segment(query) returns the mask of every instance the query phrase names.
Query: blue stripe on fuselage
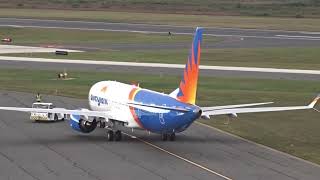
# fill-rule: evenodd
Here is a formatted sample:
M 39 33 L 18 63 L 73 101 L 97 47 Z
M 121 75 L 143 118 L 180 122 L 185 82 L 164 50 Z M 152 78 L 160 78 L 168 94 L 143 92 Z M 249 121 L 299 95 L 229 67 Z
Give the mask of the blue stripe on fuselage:
M 170 110 L 166 111 L 166 113 L 159 113 L 151 112 L 135 108 L 135 112 L 144 128 L 152 132 L 157 133 L 163 133 L 180 132 L 186 129 L 193 121 L 199 117 L 199 114 L 194 111 L 200 109 L 196 106 L 183 103 L 169 96 L 151 91 L 142 89 L 138 91 L 134 98 L 134 101 L 140 103 L 160 106 L 177 107 L 186 109 L 190 109 L 190 111 L 186 112 Z

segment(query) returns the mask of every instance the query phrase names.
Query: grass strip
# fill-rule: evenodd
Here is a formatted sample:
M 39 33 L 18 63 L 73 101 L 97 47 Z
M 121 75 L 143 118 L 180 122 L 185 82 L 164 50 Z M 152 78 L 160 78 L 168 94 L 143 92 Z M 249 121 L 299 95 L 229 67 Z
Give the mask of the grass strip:
M 268 17 L 230 16 L 197 15 L 177 14 L 146 13 L 126 12 L 98 11 L 61 10 L 45 9 L 0 9 L 0 17 L 30 18 L 49 19 L 78 20 L 96 21 L 115 22 L 134 23 L 157 24 L 179 25 L 184 26 L 190 26 L 194 27 L 198 26 L 207 27 L 224 27 L 243 28 L 266 29 L 295 30 L 302 31 L 320 31 L 320 21 L 316 18 L 298 18 L 276 17 Z

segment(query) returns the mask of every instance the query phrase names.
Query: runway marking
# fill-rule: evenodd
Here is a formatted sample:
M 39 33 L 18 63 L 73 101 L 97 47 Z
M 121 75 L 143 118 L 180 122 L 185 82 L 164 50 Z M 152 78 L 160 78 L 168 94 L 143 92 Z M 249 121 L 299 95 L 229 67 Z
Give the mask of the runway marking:
M 304 34 L 309 34 L 316 35 L 320 35 L 320 32 L 311 32 L 303 31 L 299 33 Z
M 58 59 L 36 58 L 20 57 L 0 56 L 0 61 L 14 61 L 37 62 L 59 63 L 76 64 L 80 64 L 103 65 L 125 66 L 142 67 L 150 67 L 169 68 L 180 69 L 185 68 L 185 65 L 181 64 L 175 64 L 153 63 L 143 63 L 129 62 L 109 61 L 105 61 L 83 60 L 78 60 Z M 216 66 L 200 65 L 200 69 L 203 70 L 209 70 L 230 71 L 253 72 L 276 73 L 299 74 L 305 74 L 320 75 L 320 70 L 312 70 L 292 69 L 288 69 L 268 68 L 246 67 L 221 66 Z
M 56 29 L 76 30 L 96 31 L 116 32 L 127 32 L 134 33 L 153 34 L 167 34 L 168 32 L 159 31 L 155 31 L 135 30 L 130 30 L 116 29 L 96 28 L 75 28 L 71 27 L 53 26 L 45 26 L 27 25 L 23 25 L 5 24 L 1 24 L 0 27 L 11 27 L 30 28 L 37 28 Z M 220 34 L 206 33 L 202 35 L 208 36 L 221 37 L 230 37 L 249 38 L 253 38 L 272 39 L 278 39 L 297 40 L 320 40 L 320 39 L 314 38 L 304 38 L 292 36 L 293 37 L 277 36 L 261 36 L 247 35 L 243 35 L 237 34 L 239 35 L 227 34 Z M 173 34 L 184 35 L 194 35 L 194 33 L 186 33 L 171 31 Z
M 306 35 L 303 36 L 299 35 L 301 36 L 293 35 L 275 35 L 278 37 L 283 37 L 294 38 L 309 39 L 320 39 L 320 36 L 304 36 Z
M 244 141 L 248 143 L 253 144 L 255 145 L 269 150 L 283 155 L 289 158 L 295 159 L 311 165 L 320 168 L 320 165 L 314 163 L 303 159 L 286 153 L 272 148 L 255 142 L 249 140 L 236 135 L 219 129 L 208 125 L 197 121 L 194 122 L 194 123 L 211 129 L 230 136 Z
M 26 46 L 8 45 L 0 44 L 0 54 L 9 53 L 32 53 L 49 52 L 63 51 L 74 52 L 83 52 L 83 51 L 67 49 L 59 48 L 42 47 Z
M 185 158 L 178 155 L 162 148 L 158 146 L 144 140 L 135 136 L 128 134 L 124 132 L 122 133 L 130 137 L 138 140 L 143 143 L 159 150 L 177 158 L 195 166 L 199 168 L 217 176 L 226 180 L 233 180 L 233 179 L 219 173 L 215 171 L 197 163 Z

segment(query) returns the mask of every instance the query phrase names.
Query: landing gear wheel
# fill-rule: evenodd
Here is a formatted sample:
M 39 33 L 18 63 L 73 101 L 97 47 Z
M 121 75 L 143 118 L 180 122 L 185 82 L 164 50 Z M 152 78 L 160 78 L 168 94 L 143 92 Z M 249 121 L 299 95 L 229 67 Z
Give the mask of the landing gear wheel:
M 106 123 L 105 122 L 101 122 L 100 120 L 100 128 L 105 128 L 106 127 Z
M 107 133 L 108 142 L 109 141 L 113 141 L 114 137 L 114 132 L 111 130 L 110 129 Z
M 162 134 L 161 137 L 162 141 L 166 141 L 168 139 L 168 135 L 166 134 Z
M 119 130 L 118 129 L 115 133 L 115 141 L 121 141 L 122 137 L 122 132 Z
M 175 141 L 176 135 L 175 137 L 175 133 L 171 133 L 169 136 L 170 141 Z

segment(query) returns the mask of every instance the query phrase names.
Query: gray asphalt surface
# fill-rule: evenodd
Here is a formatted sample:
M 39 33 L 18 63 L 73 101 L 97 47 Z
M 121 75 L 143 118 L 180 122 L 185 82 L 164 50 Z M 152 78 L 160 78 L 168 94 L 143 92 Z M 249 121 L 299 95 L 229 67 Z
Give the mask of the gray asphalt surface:
M 34 123 L 28 120 L 29 114 L 23 113 L 0 111 L 0 180 L 22 179 L 26 180 L 53 179 L 77 179 L 92 180 L 111 179 L 115 180 L 138 179 L 173 179 L 178 180 L 199 179 L 218 180 L 227 178 L 241 180 L 299 180 L 317 180 L 320 176 L 320 167 L 273 150 L 268 149 L 204 126 L 195 124 L 182 134 L 177 135 L 177 142 L 162 142 L 159 136 L 142 131 L 127 132 L 142 139 L 137 139 L 125 136 L 123 142 L 107 142 L 105 130 L 100 128 L 88 135 L 79 134 L 71 129 L 66 122 L 50 123 Z M 32 94 L 0 91 L 0 106 L 30 106 L 34 98 Z M 73 108 L 86 107 L 87 101 L 61 97 L 45 96 L 43 100 L 54 103 L 60 107 Z M 165 152 L 155 149 L 152 145 L 156 146 L 187 159 L 192 162 L 205 167 L 219 174 L 214 174 L 189 162 L 184 161 Z M 151 143 L 147 145 L 144 141 Z
M 156 67 L 143 67 L 123 66 L 101 65 L 77 64 L 54 63 L 44 62 L 34 62 L 12 61 L 0 61 L 0 69 L 3 68 L 7 69 L 8 68 L 20 68 L 34 70 L 40 70 L 38 69 L 47 70 L 53 70 L 62 71 L 66 68 L 69 72 L 73 70 L 80 71 L 107 72 L 116 72 L 135 73 L 152 74 L 161 76 L 170 75 L 182 75 L 183 69 L 166 68 Z M 304 74 L 280 73 L 256 72 L 235 71 L 215 70 L 200 70 L 200 76 L 223 77 L 238 77 L 249 78 L 272 79 L 277 79 L 300 80 L 309 80 L 320 81 L 320 75 Z
M 283 31 L 260 30 L 252 29 L 222 28 L 214 28 L 205 28 L 205 34 L 215 36 L 227 38 L 223 42 L 208 44 L 206 44 L 206 48 L 230 48 L 271 47 L 295 47 L 318 46 L 320 45 L 320 33 L 297 32 Z M 55 28 L 78 29 L 89 30 L 112 31 L 132 32 L 149 33 L 166 33 L 170 32 L 173 34 L 193 34 L 195 27 L 185 27 L 177 26 L 159 25 L 141 24 L 119 23 L 94 22 L 76 21 L 50 20 L 23 19 L 9 18 L 0 18 L 0 26 L 29 27 Z M 172 45 L 168 47 L 159 44 L 144 46 L 120 45 L 114 44 L 116 45 L 104 45 L 99 48 L 126 49 L 131 49 L 135 48 L 148 49 L 171 48 L 185 48 L 185 46 L 180 44 Z M 94 49 L 100 47 L 83 47 L 80 49 Z

